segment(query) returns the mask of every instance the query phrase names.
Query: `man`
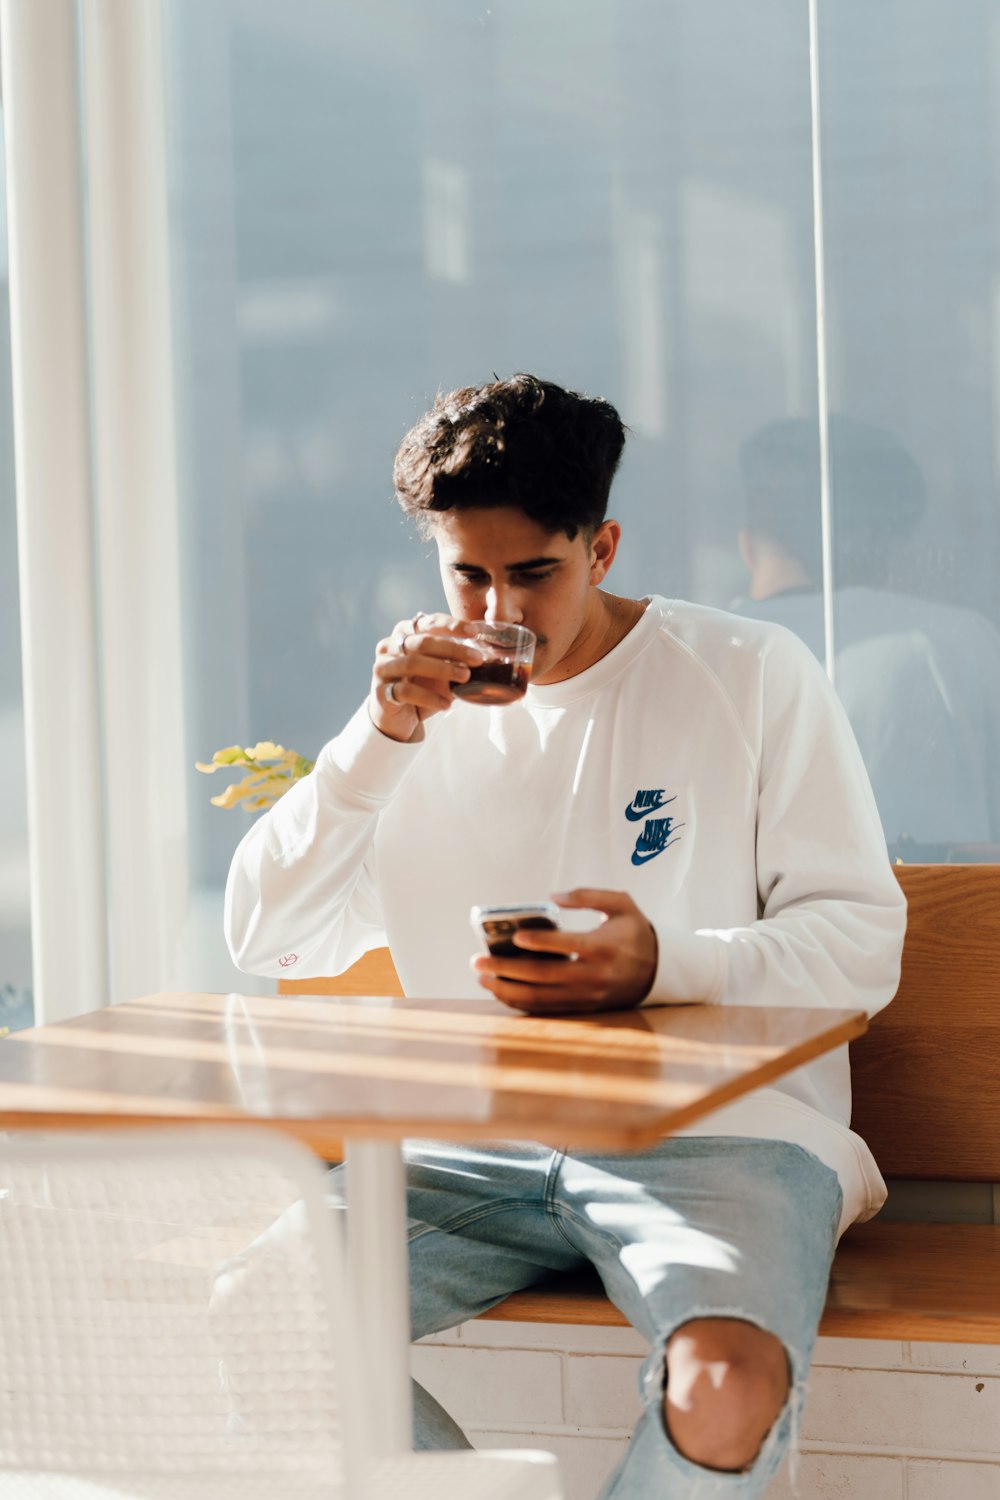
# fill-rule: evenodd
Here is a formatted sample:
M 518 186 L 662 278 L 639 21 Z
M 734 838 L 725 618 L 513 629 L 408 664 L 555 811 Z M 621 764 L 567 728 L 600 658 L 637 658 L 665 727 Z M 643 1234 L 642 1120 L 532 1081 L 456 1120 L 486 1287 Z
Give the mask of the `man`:
M 871 423 L 834 412 L 829 427 L 833 511 L 835 683 L 862 752 L 891 851 L 907 858 L 947 858 L 950 847 L 1000 841 L 1000 635 L 985 617 L 969 609 L 914 596 L 890 587 L 892 550 L 908 538 L 926 509 L 925 480 L 912 456 L 892 434 Z M 733 603 L 734 612 L 787 625 L 823 660 L 825 656 L 819 490 L 819 443 L 816 422 L 793 418 L 775 421 L 753 433 L 740 450 L 746 501 L 746 523 L 738 543 L 749 574 L 749 598 Z
M 444 396 L 403 441 L 393 471 L 398 500 L 436 543 L 447 610 L 402 622 L 377 647 L 369 697 L 302 782 L 247 834 L 234 859 L 227 894 L 227 936 L 237 964 L 263 974 L 340 972 L 368 948 L 388 941 L 407 994 L 474 995 L 477 984 L 521 1012 L 575 1012 L 668 1003 L 758 1003 L 881 1008 L 895 990 L 905 915 L 857 748 L 822 670 L 789 632 L 683 603 L 620 598 L 604 589 L 622 529 L 604 514 L 625 431 L 611 405 L 522 375 Z M 459 1324 L 536 1279 L 592 1260 L 613 1298 L 652 1346 L 642 1382 L 644 1414 L 606 1496 L 760 1496 L 779 1465 L 796 1420 L 837 1232 L 876 1210 L 885 1188 L 863 1143 L 849 1131 L 849 1066 L 844 1048 L 644 1154 L 609 1156 L 521 1145 L 465 1149 L 419 1142 L 409 1147 L 413 1335 Z M 539 638 L 532 682 L 522 702 L 496 709 L 463 702 L 452 691 L 478 658 L 464 622 L 485 619 L 526 624 Z M 592 931 L 522 932 L 517 959 L 470 954 L 469 906 L 548 900 L 601 915 Z M 417 1394 L 418 1441 L 423 1447 L 463 1443 L 461 1432 L 425 1393 Z

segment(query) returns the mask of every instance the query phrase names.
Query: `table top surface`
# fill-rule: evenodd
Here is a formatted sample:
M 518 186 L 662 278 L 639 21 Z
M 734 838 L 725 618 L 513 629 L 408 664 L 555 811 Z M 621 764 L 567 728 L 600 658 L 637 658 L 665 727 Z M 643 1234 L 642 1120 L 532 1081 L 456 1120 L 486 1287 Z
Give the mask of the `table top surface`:
M 342 1139 L 395 1140 L 414 1135 L 453 1139 L 530 1139 L 610 1149 L 639 1148 L 863 1033 L 868 1018 L 860 1011 L 706 1005 L 645 1008 L 590 1017 L 540 1018 L 517 1015 L 493 1000 L 421 1000 L 380 997 L 257 997 L 190 992 L 152 995 L 44 1027 L 13 1033 L 0 1043 L 0 1128 L 44 1128 L 224 1121 L 277 1125 L 323 1153 L 335 1155 Z

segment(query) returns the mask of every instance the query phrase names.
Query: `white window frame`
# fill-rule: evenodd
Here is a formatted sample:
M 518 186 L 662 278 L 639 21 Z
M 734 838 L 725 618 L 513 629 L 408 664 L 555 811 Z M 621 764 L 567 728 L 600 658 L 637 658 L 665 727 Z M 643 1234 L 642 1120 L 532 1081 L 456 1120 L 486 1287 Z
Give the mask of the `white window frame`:
M 179 577 L 159 0 L 0 0 L 0 39 L 6 132 L 12 357 L 35 1009 L 37 1021 L 55 1020 L 164 986 L 186 903 L 188 882 Z M 80 90 L 81 45 L 85 64 L 85 107 Z

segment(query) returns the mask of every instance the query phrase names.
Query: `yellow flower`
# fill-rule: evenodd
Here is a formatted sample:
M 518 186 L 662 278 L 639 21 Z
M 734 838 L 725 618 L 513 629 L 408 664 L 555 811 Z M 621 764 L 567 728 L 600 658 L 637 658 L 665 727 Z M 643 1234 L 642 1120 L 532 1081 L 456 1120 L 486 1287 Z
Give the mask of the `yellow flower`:
M 195 762 L 198 771 L 210 774 L 221 768 L 245 769 L 251 773 L 242 780 L 231 784 L 221 795 L 209 799 L 213 805 L 226 808 L 242 805 L 255 812 L 271 807 L 294 783 L 313 770 L 314 762 L 294 751 L 270 741 L 262 741 L 251 747 L 231 746 L 215 752 L 210 763 Z
M 246 753 L 252 760 L 272 760 L 286 757 L 288 753 L 283 746 L 277 745 L 269 741 L 259 743 L 251 749 L 247 749 Z

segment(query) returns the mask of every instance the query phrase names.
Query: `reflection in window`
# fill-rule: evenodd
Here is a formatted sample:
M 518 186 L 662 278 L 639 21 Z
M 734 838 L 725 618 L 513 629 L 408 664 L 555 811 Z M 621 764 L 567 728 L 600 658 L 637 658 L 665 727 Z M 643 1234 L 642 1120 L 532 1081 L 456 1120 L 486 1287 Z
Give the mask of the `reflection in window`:
M 872 781 L 890 852 L 907 859 L 971 856 L 968 846 L 1000 844 L 1000 634 L 984 615 L 960 605 L 919 597 L 896 586 L 895 567 L 925 514 L 927 499 L 924 477 L 911 454 L 884 428 L 833 413 L 829 425 L 834 552 L 834 682 L 855 732 Z M 787 625 L 807 643 L 821 662 L 825 654 L 819 507 L 819 440 L 816 422 L 793 418 L 769 424 L 751 436 L 741 450 L 747 516 L 738 541 L 749 576 L 749 599 L 736 602 L 737 611 Z

